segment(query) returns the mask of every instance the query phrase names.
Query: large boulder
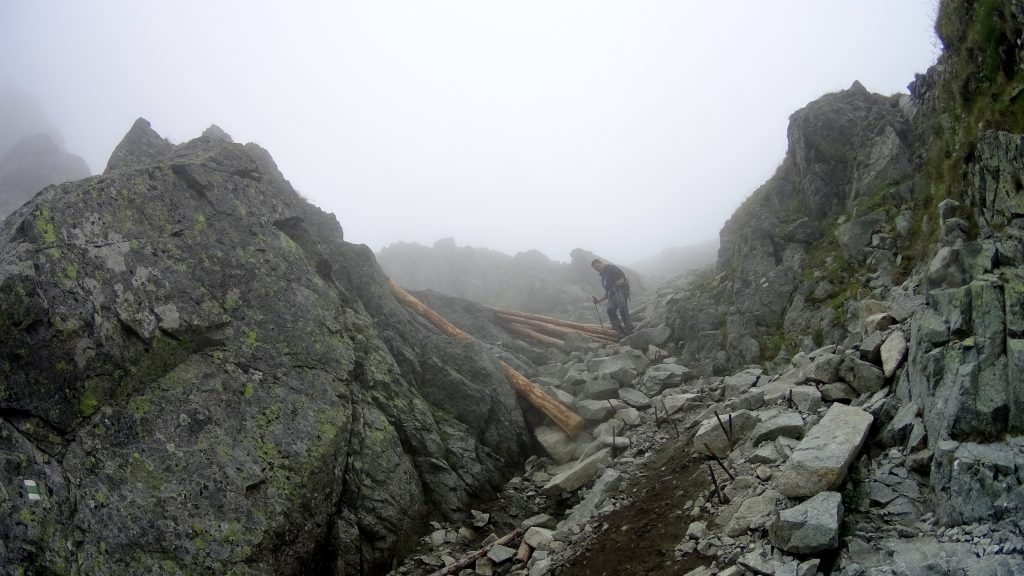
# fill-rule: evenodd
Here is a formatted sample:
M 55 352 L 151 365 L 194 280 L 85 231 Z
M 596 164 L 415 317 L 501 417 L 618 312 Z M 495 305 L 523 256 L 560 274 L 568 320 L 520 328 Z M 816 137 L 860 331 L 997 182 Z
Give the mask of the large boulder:
M 838 547 L 843 514 L 842 496 L 836 492 L 822 492 L 802 503 L 781 512 L 776 520 L 769 526 L 769 536 L 773 546 L 794 554 L 812 554 Z
M 300 574 L 317 565 L 336 574 L 374 573 L 386 569 L 428 517 L 453 519 L 474 501 L 492 494 L 523 460 L 529 438 L 516 399 L 499 364 L 482 344 L 453 342 L 397 303 L 369 248 L 346 242 L 336 218 L 302 200 L 259 146 L 234 144 L 217 132 L 174 147 L 155 140 L 138 122 L 103 176 L 46 188 L 0 226 L 0 459 L 0 494 L 14 495 L 26 479 L 38 483 L 41 501 L 0 496 L 0 565 L 15 572 L 108 575 L 170 573 Z
M 788 497 L 801 497 L 814 496 L 820 492 L 837 488 L 843 480 L 849 467 L 865 441 L 873 420 L 870 414 L 861 409 L 840 404 L 833 404 L 822 420 L 810 430 L 796 448 L 776 478 L 779 491 Z

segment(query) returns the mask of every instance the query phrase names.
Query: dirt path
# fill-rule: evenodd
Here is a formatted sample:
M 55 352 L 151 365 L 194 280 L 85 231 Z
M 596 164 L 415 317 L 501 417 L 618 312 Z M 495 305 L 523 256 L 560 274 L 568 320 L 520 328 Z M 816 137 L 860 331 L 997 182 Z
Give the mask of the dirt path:
M 677 561 L 674 547 L 683 541 L 689 522 L 703 519 L 689 516 L 684 510 L 684 505 L 706 495 L 711 486 L 703 461 L 691 457 L 681 441 L 672 440 L 665 443 L 645 468 L 643 474 L 632 478 L 625 489 L 631 500 L 601 519 L 606 527 L 587 547 L 566 564 L 560 573 L 564 576 L 617 576 L 625 574 L 665 575 L 684 574 L 696 567 L 708 564 L 708 560 L 696 555 L 687 556 Z

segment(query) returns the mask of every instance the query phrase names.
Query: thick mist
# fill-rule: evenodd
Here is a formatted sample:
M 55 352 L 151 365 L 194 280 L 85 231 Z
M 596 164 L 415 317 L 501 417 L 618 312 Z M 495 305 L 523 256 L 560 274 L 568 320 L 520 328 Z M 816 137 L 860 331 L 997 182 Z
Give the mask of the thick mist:
M 270 150 L 288 179 L 314 203 L 337 214 L 349 240 L 379 248 L 403 240 L 429 245 L 442 236 L 511 253 L 535 248 L 563 262 L 573 247 L 584 247 L 619 261 L 639 261 L 672 246 L 696 245 L 715 239 L 723 223 L 746 196 L 771 175 L 785 154 L 787 116 L 817 96 L 861 81 L 871 92 L 899 92 L 935 58 L 934 0 L 841 2 L 534 2 L 313 2 L 297 4 L 240 1 L 156 3 L 123 1 L 98 2 L 5 1 L 0 8 L 0 80 L 35 96 L 72 151 L 83 156 L 94 171 L 101 171 L 112 149 L 137 116 L 148 118 L 156 130 L 176 141 L 190 139 L 215 122 L 240 141 L 255 141 Z

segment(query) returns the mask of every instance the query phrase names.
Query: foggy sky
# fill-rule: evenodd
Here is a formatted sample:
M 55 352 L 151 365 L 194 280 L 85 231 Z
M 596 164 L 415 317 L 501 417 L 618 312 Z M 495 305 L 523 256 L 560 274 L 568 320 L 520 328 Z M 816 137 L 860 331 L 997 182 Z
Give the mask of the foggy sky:
M 332 2 L 73 0 L 0 0 L 0 80 L 38 97 L 53 123 L 63 131 L 68 151 L 82 155 L 96 173 L 137 116 L 147 117 L 158 132 L 178 143 L 196 136 L 214 122 L 241 142 L 253 141 L 267 148 L 293 186 L 321 208 L 337 214 L 348 239 L 376 249 L 400 240 L 430 243 L 452 235 L 460 245 L 484 246 L 511 253 L 536 247 L 559 261 L 578 246 L 626 263 L 665 249 L 712 239 L 735 208 L 775 171 L 785 154 L 788 115 L 815 98 L 860 80 L 871 92 L 898 93 L 938 55 L 933 26 L 936 0 L 632 1 L 394 1 Z

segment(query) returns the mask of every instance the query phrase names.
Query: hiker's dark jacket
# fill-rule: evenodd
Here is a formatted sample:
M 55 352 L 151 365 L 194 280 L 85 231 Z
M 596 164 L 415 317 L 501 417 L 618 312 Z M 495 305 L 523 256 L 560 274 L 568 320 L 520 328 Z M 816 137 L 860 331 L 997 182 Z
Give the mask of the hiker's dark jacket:
M 629 287 L 628 280 L 620 286 L 615 285 L 620 279 L 625 280 L 626 276 L 620 268 L 611 264 L 606 264 L 600 275 L 602 285 L 605 291 L 605 296 L 610 298 L 614 292 L 618 291 L 623 298 L 628 298 L 629 294 Z

